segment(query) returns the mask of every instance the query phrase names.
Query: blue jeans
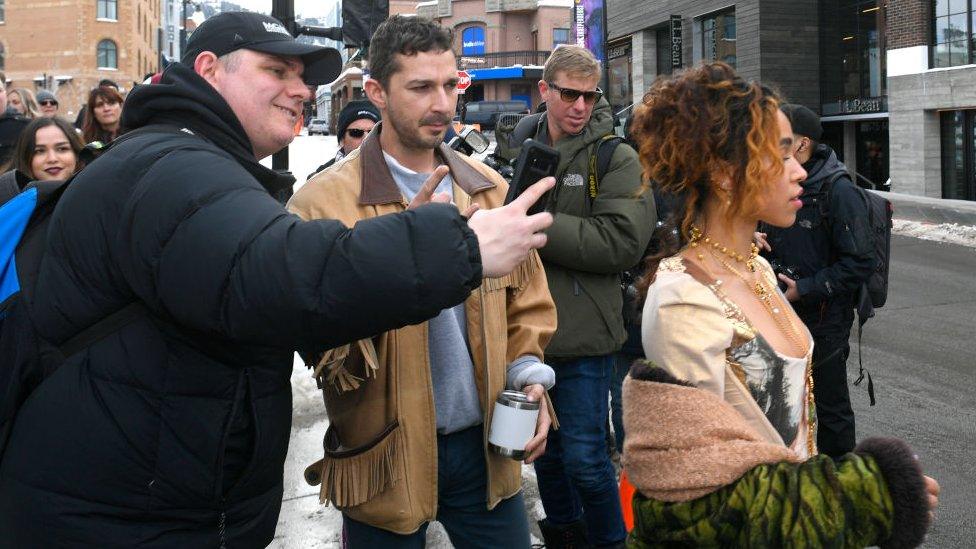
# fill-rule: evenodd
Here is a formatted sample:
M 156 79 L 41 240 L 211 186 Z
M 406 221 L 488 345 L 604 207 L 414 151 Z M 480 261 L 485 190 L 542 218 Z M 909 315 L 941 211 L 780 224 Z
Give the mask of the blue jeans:
M 489 548 L 505 547 L 526 548 L 530 546 L 528 523 L 523 497 L 521 493 L 502 501 L 490 512 L 487 508 L 487 473 L 483 442 L 483 429 L 481 425 L 438 437 L 438 510 L 436 519 L 443 525 L 454 547 Z M 343 515 L 343 547 L 350 549 L 424 548 L 428 523 L 423 524 L 416 533 L 405 535 L 397 534 L 356 521 Z
M 556 525 L 565 525 L 584 519 L 590 543 L 597 546 L 614 544 L 624 541 L 626 537 L 615 474 L 606 447 L 608 407 L 608 394 L 614 370 L 613 354 L 605 356 L 582 358 L 554 364 L 557 385 L 549 392 L 560 424 L 560 429 L 549 433 L 546 452 L 535 463 L 540 495 L 548 520 Z
M 625 433 L 623 422 L 622 384 L 633 362 L 642 357 L 625 353 L 622 351 L 614 354 L 614 371 L 610 389 L 611 411 L 611 421 L 614 432 L 614 442 L 617 453 L 622 456 Z

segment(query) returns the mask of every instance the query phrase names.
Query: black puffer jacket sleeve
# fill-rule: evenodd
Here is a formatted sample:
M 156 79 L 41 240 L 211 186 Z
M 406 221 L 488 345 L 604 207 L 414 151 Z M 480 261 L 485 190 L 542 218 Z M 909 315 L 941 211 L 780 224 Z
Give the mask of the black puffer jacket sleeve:
M 333 220 L 306 222 L 287 212 L 238 164 L 209 151 L 184 151 L 161 158 L 142 176 L 124 210 L 118 234 L 122 272 L 137 295 L 153 309 L 189 328 L 238 341 L 297 348 L 309 345 L 335 345 L 426 319 L 463 301 L 482 280 L 477 239 L 453 206 L 431 205 L 412 211 L 363 222 L 350 229 Z
M 869 278 L 875 267 L 877 259 L 872 245 L 867 205 L 850 180 L 844 177 L 835 181 L 830 191 L 830 207 L 829 216 L 831 247 L 835 254 L 836 260 L 831 260 L 830 265 L 811 276 L 797 281 L 797 290 L 805 304 L 814 304 L 831 298 L 836 294 L 855 294 L 857 289 Z

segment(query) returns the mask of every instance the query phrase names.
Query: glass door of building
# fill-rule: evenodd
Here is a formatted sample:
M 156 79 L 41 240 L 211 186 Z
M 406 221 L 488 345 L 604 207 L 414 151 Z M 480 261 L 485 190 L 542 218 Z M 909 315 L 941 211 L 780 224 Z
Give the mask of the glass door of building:
M 976 152 L 976 122 L 973 109 L 941 112 L 942 185 L 942 197 L 947 199 L 976 200 Z
M 855 128 L 857 159 L 856 168 L 858 175 L 857 184 L 863 187 L 882 190 L 888 190 L 886 184 L 889 177 L 888 120 L 857 121 Z

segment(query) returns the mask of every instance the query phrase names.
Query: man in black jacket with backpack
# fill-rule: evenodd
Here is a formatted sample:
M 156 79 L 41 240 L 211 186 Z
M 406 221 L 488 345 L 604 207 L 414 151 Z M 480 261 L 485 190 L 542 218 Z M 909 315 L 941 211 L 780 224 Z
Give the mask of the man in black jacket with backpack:
M 855 447 L 855 422 L 849 394 L 846 363 L 851 349 L 848 342 L 861 289 L 875 269 L 878 260 L 871 235 L 868 206 L 847 170 L 830 147 L 820 142 L 822 129 L 819 117 L 803 105 L 787 104 L 781 108 L 792 124 L 796 149 L 794 155 L 808 173 L 803 184 L 802 207 L 793 226 L 785 229 L 764 227 L 768 244 L 765 255 L 772 263 L 787 297 L 814 337 L 813 374 L 818 421 L 818 446 L 821 453 L 837 458 Z
M 376 333 L 425 320 L 461 302 L 487 277 L 505 275 L 543 243 L 551 215 L 525 216 L 526 201 L 464 218 L 452 205 L 433 204 L 362 222 L 351 229 L 331 220 L 305 222 L 285 210 L 271 195 L 294 180 L 263 167 L 258 160 L 289 144 L 310 85 L 333 81 L 341 68 L 337 51 L 297 43 L 279 21 L 256 13 L 224 13 L 206 20 L 191 36 L 182 63 L 171 64 L 157 84 L 137 87 L 128 97 L 121 124 L 130 130 L 68 184 L 49 220 L 46 245 L 29 306 L 36 332 L 53 346 L 65 346 L 121 311 L 137 311 L 71 355 L 33 391 L 18 411 L 0 467 L 0 547 L 266 547 L 272 540 L 282 497 L 282 471 L 290 433 L 292 352 L 342 344 Z M 529 198 L 546 190 L 536 185 Z

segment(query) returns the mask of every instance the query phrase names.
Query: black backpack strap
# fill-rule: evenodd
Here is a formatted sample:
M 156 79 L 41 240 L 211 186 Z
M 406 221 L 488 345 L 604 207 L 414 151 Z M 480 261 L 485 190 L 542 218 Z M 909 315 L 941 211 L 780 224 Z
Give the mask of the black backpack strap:
M 510 135 L 509 142 L 511 148 L 519 148 L 526 139 L 533 138 L 536 134 L 539 122 L 545 113 L 536 113 L 524 117 L 518 122 Z
M 857 339 L 858 343 L 858 351 L 859 373 L 858 378 L 852 383 L 856 386 L 860 386 L 867 374 L 868 383 L 867 388 L 870 402 L 870 406 L 874 406 L 876 402 L 873 380 L 869 371 L 864 368 L 863 363 L 863 354 L 861 341 L 863 325 L 868 319 L 859 313 L 858 316 Z M 860 293 L 860 299 L 865 300 L 867 292 L 866 286 L 862 286 Z
M 109 335 L 114 333 L 136 320 L 149 314 L 148 310 L 141 302 L 137 301 L 129 304 L 99 321 L 71 338 L 59 346 L 59 350 L 65 359 L 89 347 Z
M 600 182 L 606 174 L 616 148 L 623 142 L 623 138 L 612 134 L 603 137 L 595 144 L 595 153 L 590 155 L 589 162 L 588 187 L 588 193 L 591 204 L 597 195 L 599 188 Z
M 609 135 L 603 137 L 599 143 L 597 149 L 597 183 L 599 183 L 607 173 L 615 151 L 618 145 L 624 144 L 624 139 L 615 135 Z
M 876 400 L 873 379 L 869 371 L 863 365 L 862 333 L 863 327 L 867 320 L 874 315 L 872 308 L 869 314 L 862 312 L 863 308 L 857 307 L 857 332 L 859 375 L 852 385 L 859 386 L 867 376 L 868 381 L 867 388 L 870 406 L 875 406 Z M 827 224 L 831 221 L 829 216 L 832 191 L 835 183 L 843 177 L 851 177 L 847 170 L 836 173 L 826 180 L 821 189 L 822 197 L 822 213 Z M 862 189 L 852 181 L 853 186 L 864 201 L 870 216 L 870 205 Z M 865 283 L 861 288 L 858 294 L 858 300 L 861 304 L 867 296 L 867 288 Z

